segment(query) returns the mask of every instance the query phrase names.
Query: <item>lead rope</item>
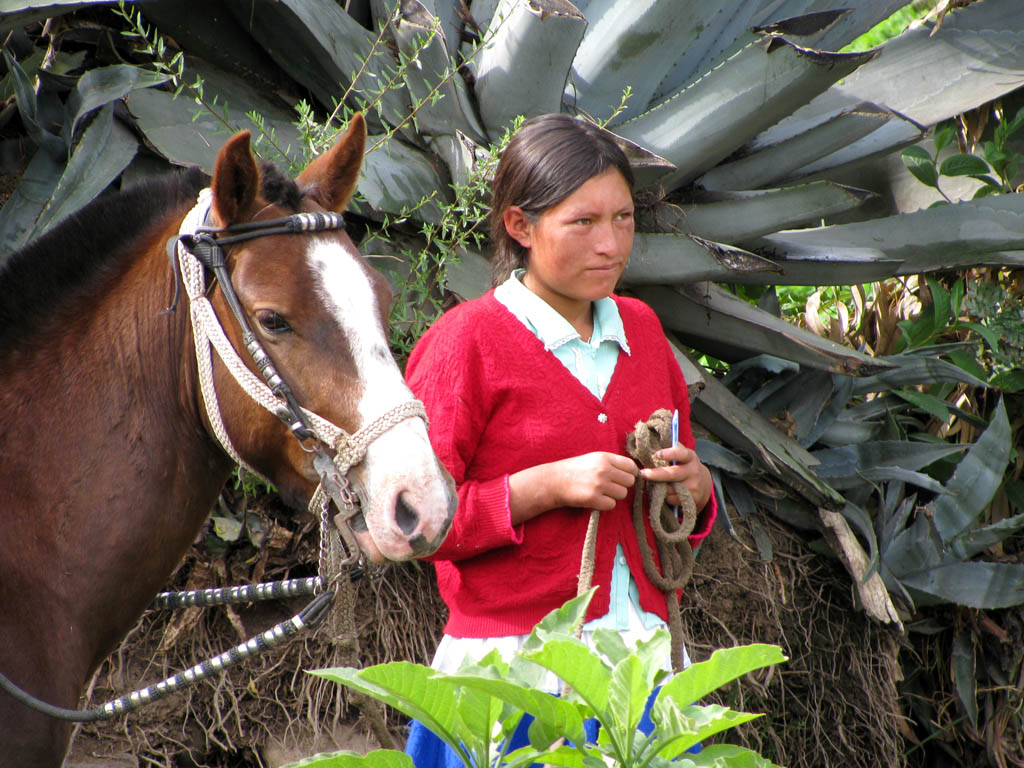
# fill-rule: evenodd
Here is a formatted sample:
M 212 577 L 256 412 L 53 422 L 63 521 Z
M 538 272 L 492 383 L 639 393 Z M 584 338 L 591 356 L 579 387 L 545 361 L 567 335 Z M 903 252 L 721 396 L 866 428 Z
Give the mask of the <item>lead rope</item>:
M 658 552 L 659 570 L 647 539 L 643 518 L 643 499 L 647 484 L 642 475 L 637 480 L 632 511 L 633 524 L 641 549 L 644 572 L 653 584 L 665 594 L 671 640 L 671 658 L 673 671 L 677 673 L 683 670 L 683 631 L 678 594 L 689 581 L 693 570 L 693 554 L 688 538 L 696 524 L 697 509 L 691 493 L 680 483 L 671 483 L 680 501 L 681 518 L 666 502 L 667 483 L 652 483 L 648 508 L 650 522 Z M 671 412 L 660 408 L 645 422 L 638 422 L 632 434 L 627 437 L 627 452 L 645 468 L 667 466 L 668 462 L 655 458 L 653 453 L 671 445 Z

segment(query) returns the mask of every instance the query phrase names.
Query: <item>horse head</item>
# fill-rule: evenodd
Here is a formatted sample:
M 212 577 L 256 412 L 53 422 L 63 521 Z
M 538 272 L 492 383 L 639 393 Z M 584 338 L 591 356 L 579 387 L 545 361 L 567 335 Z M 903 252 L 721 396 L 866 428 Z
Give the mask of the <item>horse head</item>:
M 370 267 L 342 227 L 322 232 L 252 236 L 226 247 L 226 267 L 249 327 L 301 408 L 351 434 L 371 428 L 375 435 L 346 472 L 362 507 L 353 524 L 362 553 L 372 561 L 408 559 L 433 553 L 448 531 L 456 504 L 452 480 L 432 452 L 423 418 L 390 415 L 414 399 L 388 347 L 386 328 L 392 294 L 385 277 Z M 271 170 L 257 166 L 250 149 L 248 132 L 237 133 L 219 152 L 212 180 L 208 223 L 220 228 L 248 226 L 297 213 L 343 212 L 357 184 L 367 134 L 362 116 L 355 115 L 345 135 L 330 150 L 314 159 L 296 179 L 269 178 Z M 292 436 L 283 421 L 248 398 L 224 364 L 216 362 L 213 375 L 224 430 L 241 460 L 273 483 L 290 506 L 306 506 L 321 480 L 323 465 L 313 466 L 318 451 L 333 454 L 338 447 Z M 220 285 L 209 298 L 231 342 L 251 370 L 256 370 Z M 203 414 L 208 428 L 213 428 L 210 417 Z

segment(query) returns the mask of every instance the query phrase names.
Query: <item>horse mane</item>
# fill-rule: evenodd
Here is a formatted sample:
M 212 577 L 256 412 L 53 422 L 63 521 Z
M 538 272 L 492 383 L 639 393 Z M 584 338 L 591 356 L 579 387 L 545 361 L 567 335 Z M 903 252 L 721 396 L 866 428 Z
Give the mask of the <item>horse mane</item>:
M 97 198 L 24 247 L 6 257 L 0 256 L 0 352 L 11 350 L 17 344 L 25 341 L 44 321 L 115 273 L 133 253 L 131 246 L 165 216 L 194 202 L 200 190 L 209 184 L 209 178 L 197 167 L 141 182 Z M 268 162 L 261 167 L 263 197 L 270 202 L 297 212 L 303 196 L 297 184 Z

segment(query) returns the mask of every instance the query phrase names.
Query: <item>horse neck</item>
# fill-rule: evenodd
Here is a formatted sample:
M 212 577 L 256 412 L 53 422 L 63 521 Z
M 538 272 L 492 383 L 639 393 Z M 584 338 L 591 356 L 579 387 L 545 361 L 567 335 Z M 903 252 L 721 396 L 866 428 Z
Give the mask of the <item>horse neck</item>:
M 50 605 L 33 607 L 35 617 L 19 616 L 29 628 L 39 615 L 48 616 L 38 635 L 51 633 L 51 627 L 68 627 L 51 641 L 54 648 L 78 648 L 87 662 L 76 674 L 86 674 L 103 658 L 163 584 L 193 540 L 230 471 L 230 462 L 208 437 L 197 407 L 195 356 L 186 304 L 171 314 L 161 313 L 171 298 L 171 275 L 163 245 L 176 229 L 176 222 L 152 232 L 142 251 L 100 295 L 67 316 L 59 331 L 52 329 L 22 353 L 25 357 L 0 395 L 0 410 L 10 422 L 0 433 L 0 452 L 13 458 L 0 473 L 0 487 L 12 486 L 13 508 L 34 527 L 31 540 L 0 547 L 0 564 L 10 587 L 43 594 Z M 10 443 L 12 435 L 30 438 L 31 450 Z M 45 482 L 36 481 L 42 467 L 52 468 Z

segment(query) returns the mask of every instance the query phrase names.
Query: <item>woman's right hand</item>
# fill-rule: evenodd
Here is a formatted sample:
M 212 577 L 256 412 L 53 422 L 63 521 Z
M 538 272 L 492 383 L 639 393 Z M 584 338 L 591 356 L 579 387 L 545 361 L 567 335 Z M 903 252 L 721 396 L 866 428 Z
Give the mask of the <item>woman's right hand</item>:
M 636 480 L 638 468 L 632 459 L 615 453 L 598 451 L 532 467 L 509 476 L 511 522 L 516 525 L 551 509 L 562 507 L 575 507 L 605 511 L 613 509 L 617 501 L 624 499 Z

